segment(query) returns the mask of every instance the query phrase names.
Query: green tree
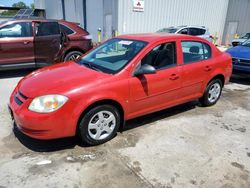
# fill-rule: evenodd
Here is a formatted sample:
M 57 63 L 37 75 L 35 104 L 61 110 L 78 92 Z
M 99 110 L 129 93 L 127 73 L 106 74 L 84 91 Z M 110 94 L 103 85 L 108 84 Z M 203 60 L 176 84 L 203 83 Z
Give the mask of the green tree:
M 35 8 L 34 3 L 31 3 L 30 6 L 30 8 L 34 10 Z
M 13 4 L 12 7 L 25 8 L 29 8 L 24 2 L 20 1 L 18 2 Z
M 4 11 L 0 14 L 3 16 L 13 16 L 18 12 L 15 10 L 6 10 L 8 11 Z M 29 8 L 24 2 L 20 1 L 11 5 L 13 6 L 11 7 L 24 8 Z

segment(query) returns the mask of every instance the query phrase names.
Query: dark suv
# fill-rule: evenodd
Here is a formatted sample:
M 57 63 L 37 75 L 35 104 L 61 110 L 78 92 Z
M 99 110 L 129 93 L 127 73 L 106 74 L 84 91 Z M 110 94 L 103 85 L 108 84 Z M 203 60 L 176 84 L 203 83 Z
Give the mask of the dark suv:
M 21 20 L 12 20 L 0 22 L 0 70 L 23 68 L 32 68 L 41 67 L 59 62 L 70 60 L 73 60 L 90 49 L 92 48 L 92 42 L 89 33 L 80 27 L 77 23 L 69 22 L 62 20 L 31 19 L 23 19 Z

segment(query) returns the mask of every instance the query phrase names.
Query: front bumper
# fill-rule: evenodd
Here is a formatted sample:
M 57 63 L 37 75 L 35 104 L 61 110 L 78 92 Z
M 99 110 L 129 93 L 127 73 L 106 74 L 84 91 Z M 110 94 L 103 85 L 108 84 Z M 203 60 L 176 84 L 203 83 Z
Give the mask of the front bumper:
M 71 112 L 61 108 L 54 112 L 45 114 L 33 112 L 27 109 L 32 100 L 33 99 L 27 98 L 25 100 L 16 88 L 11 95 L 9 105 L 9 109 L 11 116 L 15 122 L 16 125 L 19 130 L 28 136 L 37 139 L 46 140 L 73 136 L 75 135 L 76 127 L 75 120 L 69 117 L 67 112 Z

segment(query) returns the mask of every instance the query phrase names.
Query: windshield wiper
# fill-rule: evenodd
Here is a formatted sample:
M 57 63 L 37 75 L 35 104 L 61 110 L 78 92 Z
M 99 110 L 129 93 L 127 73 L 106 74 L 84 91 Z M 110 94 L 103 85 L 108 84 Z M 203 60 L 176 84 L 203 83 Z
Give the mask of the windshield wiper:
M 103 71 L 99 69 L 94 65 L 89 62 L 88 62 L 84 61 L 86 62 L 80 63 L 86 66 L 87 67 L 100 72 L 104 72 Z

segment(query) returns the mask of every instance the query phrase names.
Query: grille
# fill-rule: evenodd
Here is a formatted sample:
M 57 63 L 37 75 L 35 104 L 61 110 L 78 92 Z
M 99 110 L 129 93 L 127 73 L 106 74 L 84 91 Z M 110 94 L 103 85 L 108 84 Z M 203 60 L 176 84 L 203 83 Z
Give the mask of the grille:
M 28 99 L 28 97 L 23 94 L 19 91 L 14 95 L 14 99 L 15 101 L 19 106 L 23 104 L 24 101 Z
M 232 60 L 233 64 L 237 65 L 246 66 L 250 66 L 250 59 L 244 59 L 236 58 L 232 58 Z
M 23 99 L 27 100 L 29 98 L 23 94 L 19 91 L 18 90 L 18 93 Z
M 15 101 L 19 106 L 23 104 L 23 102 L 18 98 L 17 94 L 15 94 L 14 99 Z

